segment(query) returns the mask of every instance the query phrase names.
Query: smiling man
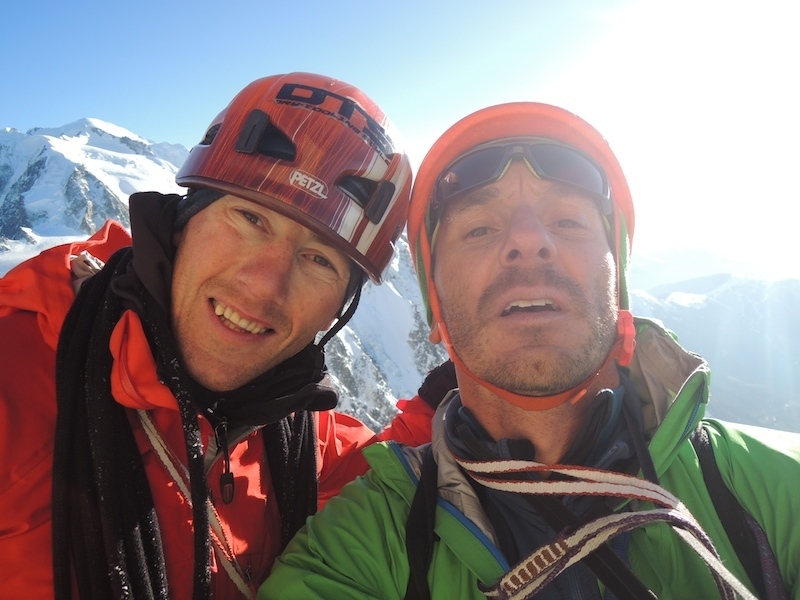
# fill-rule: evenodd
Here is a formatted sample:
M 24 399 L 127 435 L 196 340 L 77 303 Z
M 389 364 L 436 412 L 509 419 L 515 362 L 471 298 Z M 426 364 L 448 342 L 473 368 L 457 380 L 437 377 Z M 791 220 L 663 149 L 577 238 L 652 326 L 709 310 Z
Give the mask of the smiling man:
M 443 342 L 454 364 L 458 389 L 437 409 L 431 445 L 417 448 L 381 444 L 365 450 L 373 471 L 349 485 L 300 531 L 261 590 L 261 598 L 302 599 L 322 598 L 439 599 L 460 598 L 615 599 L 733 597 L 800 598 L 800 532 L 789 517 L 800 510 L 800 437 L 790 434 L 701 419 L 709 394 L 709 368 L 701 358 L 682 349 L 660 324 L 632 317 L 628 309 L 626 269 L 634 226 L 633 203 L 619 163 L 600 134 L 579 118 L 557 107 L 532 102 L 489 107 L 460 120 L 435 143 L 421 166 L 412 197 L 408 232 L 434 342 Z
M 286 216 L 233 195 L 225 195 L 191 219 L 178 235 L 172 290 L 172 318 L 183 361 L 199 382 L 210 389 L 220 391 L 236 389 L 295 355 L 320 331 L 329 329 L 343 303 L 346 288 L 351 278 L 359 279 L 363 271 L 326 239 Z
M 410 165 L 382 111 L 356 87 L 319 75 L 297 73 L 259 79 L 242 90 L 214 120 L 177 175 L 178 183 L 189 188 L 186 196 L 139 193 L 129 199 L 133 238 L 112 222 L 86 242 L 54 248 L 12 270 L 0 282 L 0 594 L 8 598 L 251 598 L 282 548 L 318 505 L 367 467 L 356 451 L 375 438 L 365 425 L 332 411 L 337 399 L 326 374 L 323 346 L 353 315 L 365 279 L 379 283 L 406 221 L 411 182 Z M 406 438 L 428 434 L 403 425 L 391 431 Z M 424 402 L 415 423 L 424 423 Z

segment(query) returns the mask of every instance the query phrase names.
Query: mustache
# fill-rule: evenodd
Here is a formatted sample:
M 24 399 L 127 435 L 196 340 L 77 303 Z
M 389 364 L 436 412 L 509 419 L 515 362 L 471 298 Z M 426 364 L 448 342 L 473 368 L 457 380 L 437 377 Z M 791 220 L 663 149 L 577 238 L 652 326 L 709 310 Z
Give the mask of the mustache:
M 557 271 L 550 266 L 537 269 L 518 269 L 503 271 L 481 294 L 478 301 L 478 306 L 481 312 L 487 311 L 492 304 L 496 297 L 515 287 L 522 286 L 540 286 L 544 285 L 558 290 L 564 293 L 578 306 L 582 309 L 586 308 L 588 302 L 580 285 L 570 277 Z

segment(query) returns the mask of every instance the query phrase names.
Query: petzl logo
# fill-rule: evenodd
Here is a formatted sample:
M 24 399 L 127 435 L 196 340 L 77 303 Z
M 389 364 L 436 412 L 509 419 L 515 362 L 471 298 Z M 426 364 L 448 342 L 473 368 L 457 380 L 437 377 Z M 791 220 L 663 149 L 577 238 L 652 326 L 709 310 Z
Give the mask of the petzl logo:
M 296 169 L 291 172 L 290 179 L 290 183 L 292 186 L 307 192 L 319 199 L 327 199 L 327 189 L 325 183 L 301 171 Z

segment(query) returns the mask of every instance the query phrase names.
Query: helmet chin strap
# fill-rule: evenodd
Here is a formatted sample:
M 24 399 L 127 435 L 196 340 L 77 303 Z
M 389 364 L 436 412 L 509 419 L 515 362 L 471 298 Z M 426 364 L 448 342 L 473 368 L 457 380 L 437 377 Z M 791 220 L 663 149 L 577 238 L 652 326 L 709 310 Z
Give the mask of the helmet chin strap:
M 575 404 L 582 399 L 604 371 L 615 361 L 621 366 L 627 366 L 631 361 L 635 345 L 635 329 L 632 312 L 620 308 L 618 316 L 616 340 L 603 364 L 591 375 L 579 385 L 554 395 L 544 396 L 527 396 L 514 393 L 496 386 L 480 378 L 469 369 L 454 350 L 447 330 L 442 321 L 437 322 L 438 332 L 449 355 L 460 371 L 467 375 L 476 383 L 514 405 L 527 410 L 539 411 L 552 409 L 567 402 Z
M 346 309 L 338 318 L 331 328 L 327 331 L 316 345 L 321 349 L 350 321 L 359 303 L 363 286 L 358 285 L 350 302 Z

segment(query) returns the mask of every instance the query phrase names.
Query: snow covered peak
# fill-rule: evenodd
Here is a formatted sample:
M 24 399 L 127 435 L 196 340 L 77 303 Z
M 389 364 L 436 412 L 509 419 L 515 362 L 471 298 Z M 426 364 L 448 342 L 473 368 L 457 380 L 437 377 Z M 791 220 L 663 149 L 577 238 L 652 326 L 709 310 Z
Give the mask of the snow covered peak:
M 103 146 L 102 139 L 127 139 L 139 145 L 145 146 L 151 143 L 144 139 L 124 128 L 96 118 L 83 118 L 63 126 L 54 128 L 34 128 L 28 131 L 27 135 L 39 135 L 60 138 L 90 138 L 87 145 L 96 145 L 98 141 Z
M 0 132 L 0 238 L 15 239 L 29 239 L 26 227 L 35 234 L 47 236 L 91 233 L 110 217 L 128 226 L 127 201 L 132 192 L 156 190 L 167 193 L 184 191 L 175 182 L 176 171 L 188 155 L 188 149 L 175 144 L 155 144 L 121 127 L 98 119 L 85 118 L 57 128 L 34 128 L 23 134 L 10 127 Z

